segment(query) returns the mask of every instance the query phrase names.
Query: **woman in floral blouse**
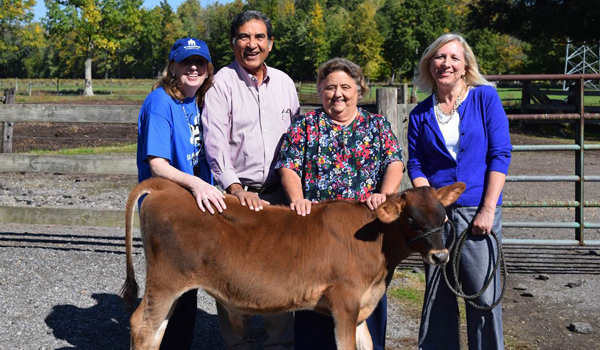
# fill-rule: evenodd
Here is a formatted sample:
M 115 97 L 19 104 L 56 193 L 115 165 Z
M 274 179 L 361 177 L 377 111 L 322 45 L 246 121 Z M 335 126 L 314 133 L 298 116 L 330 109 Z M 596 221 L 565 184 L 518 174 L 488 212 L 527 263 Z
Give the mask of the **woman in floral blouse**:
M 290 209 L 303 216 L 310 214 L 313 202 L 329 199 L 350 199 L 363 201 L 372 210 L 385 201 L 387 195 L 398 191 L 403 173 L 402 150 L 385 117 L 369 113 L 357 106 L 358 100 L 368 91 L 362 71 L 359 66 L 345 59 L 335 58 L 321 65 L 318 73 L 317 88 L 322 100 L 323 107 L 294 119 L 283 141 L 280 158 L 276 166 L 280 172 L 282 185 L 290 201 Z M 295 327 L 295 350 L 336 349 L 332 318 L 309 311 L 296 312 Z M 384 350 L 387 313 L 387 302 L 385 294 L 374 312 L 366 321 L 376 349 Z

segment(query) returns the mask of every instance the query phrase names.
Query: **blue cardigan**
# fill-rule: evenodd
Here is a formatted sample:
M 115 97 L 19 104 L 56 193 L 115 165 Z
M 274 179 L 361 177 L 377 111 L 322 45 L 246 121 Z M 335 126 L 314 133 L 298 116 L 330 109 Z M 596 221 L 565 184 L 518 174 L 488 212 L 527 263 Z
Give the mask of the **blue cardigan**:
M 507 118 L 496 90 L 490 86 L 479 86 L 470 90 L 468 96 L 458 109 L 460 120 L 460 147 L 456 160 L 450 155 L 435 116 L 432 96 L 418 104 L 410 114 L 408 133 L 408 147 L 409 159 L 407 163 L 408 174 L 411 179 L 426 177 L 432 187 L 437 188 L 459 181 L 466 183 L 466 189 L 456 203 L 461 206 L 479 206 L 482 202 L 488 171 L 495 171 L 507 174 L 511 158 L 512 149 Z M 497 204 L 502 205 L 502 194 Z

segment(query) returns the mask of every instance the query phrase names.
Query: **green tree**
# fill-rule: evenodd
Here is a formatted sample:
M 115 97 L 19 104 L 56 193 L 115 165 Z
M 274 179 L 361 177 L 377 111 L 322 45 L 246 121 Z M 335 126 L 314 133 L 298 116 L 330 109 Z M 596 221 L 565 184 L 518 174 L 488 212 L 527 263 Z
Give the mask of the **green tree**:
M 309 21 L 307 31 L 307 38 L 306 53 L 312 63 L 312 65 L 316 71 L 324 62 L 326 62 L 329 56 L 329 43 L 326 36 L 326 28 L 324 18 L 323 10 L 321 6 L 318 2 L 315 2 L 314 6 L 308 17 Z
M 186 36 L 186 32 L 182 21 L 178 15 L 173 10 L 166 0 L 162 0 L 160 4 L 161 24 L 161 32 L 159 53 L 155 54 L 159 57 L 162 57 L 165 62 L 168 58 L 168 52 L 175 41 Z M 206 31 L 205 26 L 204 29 Z
M 122 62 L 127 65 L 136 65 L 138 57 L 129 49 L 138 45 L 138 38 L 143 29 L 142 22 L 142 10 L 141 6 L 144 0 L 104 0 L 103 5 L 103 24 L 112 26 L 112 30 L 107 28 L 106 42 L 111 44 L 107 45 L 108 49 L 101 52 L 105 58 L 104 63 L 105 78 L 108 78 L 108 74 L 113 68 L 113 62 L 118 61 Z
M 351 12 L 357 9 L 359 5 L 364 1 L 362 0 L 327 0 L 326 2 L 327 8 L 342 8 L 346 9 Z
M 530 43 L 524 48 L 524 52 L 527 56 L 527 59 L 524 64 L 523 73 L 526 74 L 554 74 L 564 72 L 566 44 L 564 41 L 552 41 L 548 42 L 534 42 Z
M 453 31 L 460 27 L 460 19 L 451 12 L 453 8 L 444 0 L 387 0 L 378 12 L 378 22 L 385 40 L 383 47 L 383 55 L 386 61 L 390 63 L 393 72 L 397 72 L 409 78 L 413 76 L 413 71 L 426 47 L 434 40 L 442 34 Z
M 340 7 L 328 9 L 325 12 L 326 37 L 328 41 L 328 45 L 330 50 L 330 58 L 335 57 L 340 57 L 344 56 L 342 48 L 344 45 L 347 38 L 348 23 L 351 21 L 349 12 L 346 8 Z
M 598 42 L 600 38 L 600 2 L 596 0 L 580 0 L 576 1 L 556 0 L 476 0 L 471 3 L 472 11 L 469 19 L 476 28 L 491 28 L 503 33 L 509 34 L 522 40 L 533 42 L 542 41 L 564 41 L 569 38 L 576 42 Z
M 74 56 L 66 57 L 68 70 L 72 70 L 76 68 L 75 64 L 79 58 L 85 57 L 85 88 L 83 94 L 87 96 L 93 95 L 92 78 L 92 64 L 96 50 L 105 53 L 112 58 L 120 47 L 125 47 L 137 39 L 137 31 L 141 31 L 140 20 L 142 0 L 67 0 L 63 1 L 45 0 L 48 13 L 45 23 L 51 37 L 56 40 L 65 37 L 70 37 L 75 48 Z M 122 58 L 127 64 L 134 59 L 130 55 Z
M 172 45 L 175 41 L 188 35 L 184 29 L 181 19 L 167 2 L 164 0 L 159 5 L 151 9 L 142 9 L 141 24 L 142 29 L 136 41 L 126 48 L 126 53 L 136 58 L 133 62 L 126 64 L 120 60 L 119 63 L 118 76 L 137 77 L 150 77 L 155 78 L 161 73 L 167 62 L 168 58 L 168 54 Z
M 230 25 L 235 15 L 242 11 L 244 5 L 241 0 L 234 0 L 236 1 L 223 5 L 215 3 L 206 7 L 206 29 L 208 44 L 210 48 L 213 64 L 216 70 L 232 62 L 233 58 L 230 43 Z
M 256 10 L 261 12 L 268 16 L 271 21 L 273 22 L 278 20 L 278 16 L 280 12 L 280 1 L 282 4 L 284 0 L 247 0 L 244 10 Z
M 276 21 L 273 22 L 274 47 L 269 55 L 268 64 L 284 71 L 294 79 L 300 79 L 308 74 L 312 76 L 312 74 L 306 70 L 308 63 L 306 57 L 307 50 L 306 46 L 307 31 L 306 27 L 307 15 L 301 10 L 297 10 L 293 0 L 286 0 L 281 8 Z
M 76 50 L 76 46 L 72 44 L 76 40 L 75 33 L 68 33 L 62 37 L 50 37 L 49 43 L 50 43 L 48 59 L 50 70 L 49 76 L 57 78 L 65 77 L 76 78 L 78 77 L 76 70 L 72 69 L 71 65 L 76 66 L 82 66 L 84 62 L 84 57 L 77 57 Z
M 470 44 L 477 60 L 480 70 L 484 74 L 497 74 L 520 73 L 523 69 L 526 58 L 523 48 L 527 46 L 522 42 L 515 38 L 505 34 L 500 34 L 488 29 L 474 30 L 468 32 L 466 39 Z
M 22 76 L 24 72 L 22 65 L 18 63 L 24 58 L 22 47 L 24 44 L 28 44 L 24 39 L 28 31 L 27 27 L 33 18 L 33 7 L 35 4 L 35 0 L 0 0 L 0 77 L 15 76 Z
M 360 65 L 366 78 L 368 79 L 378 79 L 384 59 L 381 55 L 382 46 L 384 42 L 384 38 L 378 30 L 375 16 L 377 9 L 374 3 L 367 0 L 359 5 L 356 10 L 351 12 L 346 41 L 342 48 L 343 52 L 348 59 Z
M 177 13 L 180 19 L 183 26 L 183 30 L 185 31 L 185 36 L 194 37 L 202 39 L 205 38 L 206 33 L 206 29 L 203 20 L 203 13 L 200 2 L 197 0 L 185 0 L 177 9 Z
M 23 43 L 20 50 L 23 56 L 21 64 L 25 72 L 25 77 L 32 78 L 40 78 L 49 76 L 49 68 L 47 64 L 47 56 L 49 48 L 49 43 L 46 38 L 46 34 L 40 22 L 34 22 L 24 27 L 24 30 L 22 38 Z
M 163 25 L 165 17 L 161 7 L 157 6 L 152 9 L 142 9 L 142 29 L 139 34 L 137 42 L 127 50 L 129 54 L 136 58 L 131 64 L 124 64 L 120 59 L 117 63 L 118 70 L 117 75 L 119 78 L 123 74 L 124 76 L 147 77 L 155 77 L 158 75 L 160 68 L 164 63 L 167 50 L 163 44 L 164 32 L 165 28 Z

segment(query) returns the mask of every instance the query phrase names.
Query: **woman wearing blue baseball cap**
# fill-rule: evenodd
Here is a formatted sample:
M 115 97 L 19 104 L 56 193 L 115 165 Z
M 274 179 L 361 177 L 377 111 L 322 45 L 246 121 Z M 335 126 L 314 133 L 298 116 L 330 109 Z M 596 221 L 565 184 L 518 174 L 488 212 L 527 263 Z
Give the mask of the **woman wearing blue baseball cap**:
M 154 85 L 153 90 L 146 98 L 139 113 L 137 158 L 138 178 L 140 182 L 153 176 L 167 178 L 190 190 L 195 197 L 200 210 L 214 214 L 215 208 L 219 213 L 226 208 L 222 191 L 213 186 L 212 176 L 205 155 L 200 117 L 206 91 L 211 87 L 213 80 L 213 67 L 208 47 L 204 41 L 193 38 L 185 38 L 176 41 L 170 50 L 169 61 L 163 72 L 160 80 Z M 169 321 L 160 349 L 191 349 L 197 306 L 197 290 L 191 290 L 181 296 Z

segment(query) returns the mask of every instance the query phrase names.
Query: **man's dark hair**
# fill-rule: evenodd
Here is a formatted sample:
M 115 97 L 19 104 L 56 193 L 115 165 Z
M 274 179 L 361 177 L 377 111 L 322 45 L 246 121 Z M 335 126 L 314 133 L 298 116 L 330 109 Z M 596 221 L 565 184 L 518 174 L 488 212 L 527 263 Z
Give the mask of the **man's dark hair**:
M 230 33 L 230 39 L 235 39 L 239 33 L 239 29 L 242 25 L 251 20 L 258 20 L 264 22 L 267 29 L 267 36 L 269 39 L 272 38 L 272 26 L 270 20 L 266 15 L 259 11 L 249 10 L 240 13 L 236 15 L 231 24 Z

